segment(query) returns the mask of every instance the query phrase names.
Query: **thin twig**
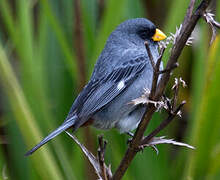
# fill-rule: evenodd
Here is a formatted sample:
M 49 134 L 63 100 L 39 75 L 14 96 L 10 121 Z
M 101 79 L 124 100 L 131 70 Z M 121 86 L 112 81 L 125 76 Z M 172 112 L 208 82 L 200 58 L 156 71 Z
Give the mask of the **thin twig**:
M 172 101 L 172 110 L 171 108 L 172 112 L 176 107 L 178 97 L 179 89 L 180 84 L 179 79 L 175 78 L 175 83 L 173 87 L 172 88 L 174 91 L 174 95 Z
M 172 66 L 169 68 L 167 68 L 163 70 L 159 71 L 159 74 L 162 74 L 170 72 L 179 66 L 178 62 L 176 63 Z
M 157 60 L 155 68 L 156 69 L 153 74 L 153 78 L 151 90 L 150 97 L 151 99 L 155 94 L 157 85 L 160 72 L 161 72 L 160 70 L 161 60 L 162 62 L 162 57 L 165 51 L 165 48 L 162 48 L 158 59 Z
M 149 57 L 149 59 L 151 63 L 151 65 L 153 69 L 153 79 L 151 87 L 151 92 L 149 98 L 150 100 L 153 97 L 155 93 L 158 80 L 159 74 L 161 74 L 160 67 L 160 66 L 162 59 L 163 53 L 164 55 L 165 48 L 162 48 L 160 52 L 160 54 L 156 62 L 156 64 L 155 64 L 151 51 L 149 47 L 149 44 L 146 40 L 145 45 L 146 49 Z
M 105 164 L 104 157 L 107 143 L 104 139 L 103 141 L 103 135 L 100 135 L 98 138 L 99 145 L 98 152 L 98 158 L 100 167 L 102 174 L 103 180 L 108 180 L 108 177 L 107 176 Z
M 145 41 L 145 47 L 147 51 L 149 58 L 151 64 L 154 72 L 158 71 L 157 70 L 156 67 L 152 54 L 149 46 L 149 42 L 147 41 Z
M 156 63 L 156 69 L 159 69 L 161 64 L 162 58 L 164 54 L 166 48 L 164 47 L 162 47 L 160 51 L 160 54 L 158 59 Z
M 169 124 L 176 116 L 186 102 L 184 100 L 177 108 L 173 113 L 170 113 L 168 117 L 163 121 L 161 123 L 157 128 L 146 137 L 143 139 L 141 144 L 143 145 L 148 143 L 149 141 L 150 140 L 155 136 Z
M 149 97 L 150 100 L 154 95 L 155 93 L 158 80 L 158 74 L 157 72 L 159 71 L 158 62 L 157 64 L 158 60 L 161 62 L 161 60 L 158 59 L 156 63 L 157 65 L 156 67 L 151 51 L 149 47 L 149 44 L 146 40 L 145 45 L 145 47 L 147 51 L 149 58 L 149 59 L 151 63 L 151 65 L 153 69 L 153 79 L 151 87 L 151 91 Z M 160 57 L 161 59 L 163 58 L 161 57 Z
M 173 66 L 169 69 L 160 70 L 161 60 L 162 62 L 162 57 L 165 51 L 165 47 L 162 48 L 159 56 L 156 62 L 156 64 L 155 64 L 151 51 L 149 47 L 149 44 L 146 40 L 145 42 L 145 46 L 149 57 L 150 63 L 151 61 L 151 65 L 153 69 L 153 78 L 152 82 L 151 91 L 149 98 L 150 99 L 152 99 L 154 97 L 156 90 L 158 80 L 159 76 L 159 74 L 168 73 L 174 69 L 180 65 L 177 63 L 173 64 L 175 65 Z
M 187 17 L 184 19 L 190 19 L 192 16 L 195 3 L 195 0 L 191 0 L 187 10 Z

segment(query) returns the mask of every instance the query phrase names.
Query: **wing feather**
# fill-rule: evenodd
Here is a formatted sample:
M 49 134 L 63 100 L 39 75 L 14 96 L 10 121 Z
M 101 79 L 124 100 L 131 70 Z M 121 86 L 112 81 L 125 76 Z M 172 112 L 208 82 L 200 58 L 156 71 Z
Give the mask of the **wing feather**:
M 110 73 L 106 76 L 90 81 L 77 98 L 71 109 L 71 110 L 67 119 L 71 117 L 74 111 L 74 115 L 76 113 L 79 118 L 78 122 L 76 122 L 76 126 L 78 127 L 82 125 L 86 121 L 97 111 L 105 106 L 115 98 L 128 87 L 129 87 L 132 82 L 142 73 L 147 63 L 147 57 L 143 58 L 143 56 L 137 58 L 127 62 L 116 68 Z M 118 83 L 123 80 L 124 85 L 122 88 L 118 88 Z

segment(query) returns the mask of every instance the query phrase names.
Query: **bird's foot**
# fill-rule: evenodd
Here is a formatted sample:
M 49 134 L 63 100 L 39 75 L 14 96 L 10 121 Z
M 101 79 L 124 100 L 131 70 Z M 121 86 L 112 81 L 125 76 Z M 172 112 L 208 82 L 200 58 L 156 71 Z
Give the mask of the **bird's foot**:
M 134 134 L 130 132 L 126 132 L 126 134 L 133 138 L 134 136 Z
M 127 142 L 128 145 L 131 143 L 132 139 L 134 136 L 134 134 L 130 132 L 126 132 L 126 134 L 130 136 L 131 138 L 128 139 Z

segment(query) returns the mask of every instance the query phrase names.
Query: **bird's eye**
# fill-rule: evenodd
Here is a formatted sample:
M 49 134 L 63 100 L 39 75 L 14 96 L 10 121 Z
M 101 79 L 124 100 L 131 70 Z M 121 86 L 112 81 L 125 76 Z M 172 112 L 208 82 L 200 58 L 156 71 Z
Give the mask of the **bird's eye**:
M 144 40 L 150 39 L 154 34 L 155 33 L 155 29 L 150 30 L 148 29 L 146 30 L 140 30 L 138 33 L 140 37 Z
M 148 35 L 147 31 L 142 31 L 144 30 L 138 32 L 138 33 L 141 38 L 145 40 L 146 38 L 147 40 Z

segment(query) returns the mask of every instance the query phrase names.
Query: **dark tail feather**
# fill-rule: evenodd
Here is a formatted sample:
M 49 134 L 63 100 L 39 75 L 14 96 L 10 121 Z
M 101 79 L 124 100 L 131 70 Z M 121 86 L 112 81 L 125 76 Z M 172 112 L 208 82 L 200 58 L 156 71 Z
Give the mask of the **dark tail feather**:
M 26 153 L 25 156 L 28 156 L 35 152 L 35 151 L 45 144 L 52 139 L 58 135 L 62 132 L 74 125 L 75 121 L 75 119 L 71 118 L 71 119 L 66 121 L 59 127 L 51 133 L 46 137 L 38 144 Z

